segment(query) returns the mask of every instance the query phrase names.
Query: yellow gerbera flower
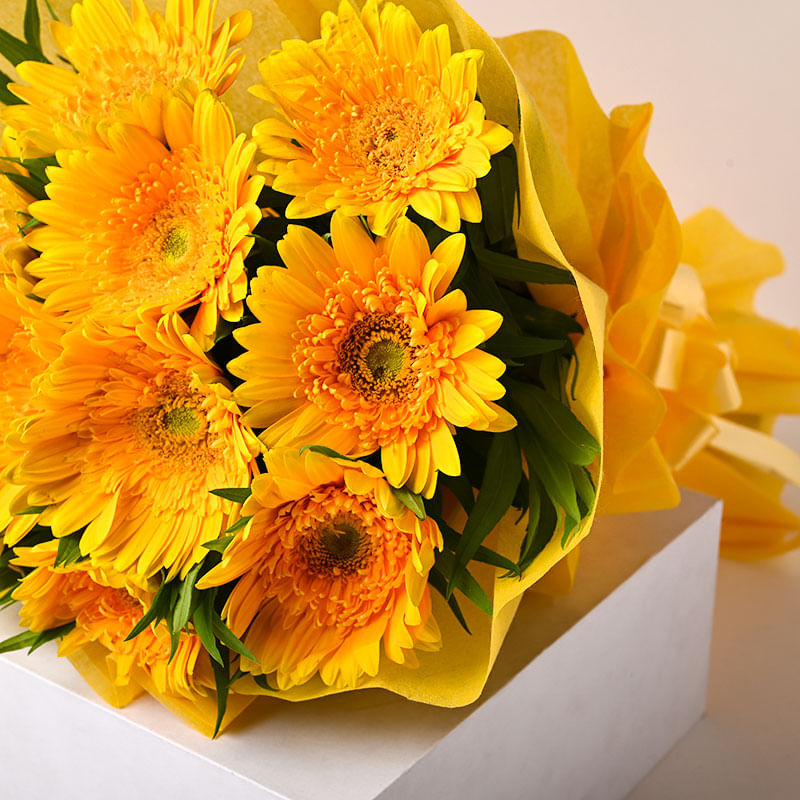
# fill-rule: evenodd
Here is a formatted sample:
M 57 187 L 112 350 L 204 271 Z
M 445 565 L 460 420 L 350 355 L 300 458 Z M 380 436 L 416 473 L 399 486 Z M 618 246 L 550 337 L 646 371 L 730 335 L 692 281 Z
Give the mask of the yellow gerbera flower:
M 135 101 L 139 95 L 159 94 L 188 80 L 200 90 L 209 89 L 219 95 L 230 86 L 241 68 L 244 56 L 228 50 L 249 33 L 253 18 L 249 11 L 240 11 L 214 29 L 215 2 L 207 0 L 167 0 L 165 17 L 149 13 L 142 0 L 133 0 L 130 15 L 119 0 L 86 0 L 72 8 L 72 27 L 54 21 L 51 28 L 56 43 L 73 68 L 28 61 L 19 65 L 17 71 L 28 86 L 12 84 L 10 88 L 26 103 L 7 107 L 3 113 L 3 120 L 19 130 L 23 147 L 32 155 L 55 152 L 59 146 L 75 147 L 92 140 L 97 123 L 121 117 L 133 122 L 143 113 L 147 116 L 147 102 L 139 109 Z
M 256 438 L 242 425 L 237 408 L 217 368 L 211 364 L 178 315 L 168 315 L 156 325 L 146 320 L 133 330 L 89 319 L 63 336 L 64 351 L 39 382 L 36 406 L 42 411 L 26 425 L 16 446 L 25 453 L 7 473 L 8 480 L 23 487 L 14 510 L 29 506 L 47 506 L 39 518 L 58 538 L 84 529 L 80 541 L 81 553 L 91 555 L 93 565 L 108 565 L 121 572 L 133 569 L 146 578 L 166 567 L 169 578 L 186 571 L 206 553 L 201 544 L 217 538 L 235 517 L 233 504 L 209 493 L 211 489 L 249 485 L 258 447 Z
M 31 204 L 31 213 L 45 225 L 33 229 L 26 241 L 42 255 L 27 267 L 40 280 L 35 290 L 50 310 L 68 312 L 72 317 L 87 313 L 124 312 L 156 307 L 164 312 L 179 311 L 200 303 L 191 330 L 206 337 L 215 331 L 218 314 L 227 320 L 239 320 L 248 283 L 243 261 L 253 242 L 249 234 L 262 216 L 256 202 L 264 181 L 248 177 L 256 146 L 235 135 L 233 119 L 228 109 L 209 92 L 204 92 L 193 107 L 174 95 L 167 104 L 163 120 L 167 145 L 140 127 L 117 123 L 104 130 L 105 146 L 58 152 L 60 168 L 50 169 L 49 199 Z
M 440 641 L 439 630 L 432 616 L 427 574 L 433 564 L 435 548 L 442 548 L 441 534 L 432 519 L 419 520 L 394 495 L 380 471 L 362 462 L 333 459 L 318 453 L 277 450 L 266 455 L 268 473 L 255 479 L 243 513 L 254 517 L 248 528 L 236 534 L 219 564 L 197 584 L 202 589 L 238 580 L 223 611 L 233 632 L 243 637 L 259 663 L 243 659 L 242 668 L 256 673 L 273 674 L 281 690 L 305 682 L 318 673 L 324 683 L 341 688 L 354 688 L 363 674 L 375 676 L 379 669 L 381 640 L 386 657 L 397 663 L 414 663 L 412 648 L 437 649 Z
M 407 8 L 387 2 L 379 12 L 377 0 L 368 0 L 359 19 L 349 2 L 341 2 L 337 15 L 327 11 L 321 21 L 321 39 L 308 43 L 293 40 L 284 42 L 283 48 L 258 64 L 265 84 L 252 91 L 277 106 L 287 120 L 267 119 L 257 124 L 253 134 L 266 158 L 260 168 L 274 177 L 273 188 L 295 196 L 285 212 L 288 218 L 312 217 L 340 207 L 348 215 L 367 215 L 371 229 L 382 236 L 408 206 L 446 230 L 457 231 L 462 218 L 475 223 L 482 218 L 475 180 L 489 172 L 491 155 L 507 147 L 514 137 L 506 128 L 485 119 L 483 104 L 475 100 L 478 71 L 483 55 L 478 49 L 452 54 L 447 25 L 422 33 Z
M 18 548 L 13 564 L 33 569 L 14 590 L 13 599 L 21 602 L 20 625 L 39 632 L 73 622 L 76 626 L 59 643 L 59 656 L 67 656 L 94 641 L 108 650 L 107 662 L 113 667 L 113 680 L 117 686 L 127 686 L 131 681 L 137 668 L 145 671 L 159 692 L 191 698 L 206 693 L 206 687 L 214 684 L 210 666 L 197 635 L 181 631 L 174 657 L 170 658 L 171 646 L 170 634 L 164 623 L 148 627 L 130 641 L 125 639 L 152 603 L 154 594 L 146 582 L 105 569 L 94 568 L 86 561 L 55 567 L 57 542 L 51 541 L 30 548 Z
M 27 297 L 17 288 L 16 279 L 3 275 L 0 279 L 0 476 L 18 456 L 18 452 L 5 443 L 6 436 L 16 433 L 27 416 L 34 412 L 35 380 L 60 353 L 59 338 L 64 329 L 61 321 L 46 312 L 39 303 Z M 0 478 L 0 535 L 4 531 L 9 541 L 17 541 L 29 531 L 39 519 L 36 514 L 12 515 L 11 509 L 21 489 Z
M 268 446 L 294 447 L 318 443 L 344 454 L 365 455 L 381 448 L 382 467 L 390 483 L 432 496 L 438 470 L 454 476 L 460 474 L 460 460 L 453 438 L 456 426 L 496 432 L 514 427 L 515 419 L 495 402 L 505 391 L 497 380 L 505 369 L 501 360 L 477 348 L 498 330 L 503 318 L 495 311 L 467 309 L 466 297 L 460 290 L 446 291 L 463 257 L 464 235 L 451 235 L 431 253 L 422 231 L 407 219 L 401 219 L 387 238 L 374 241 L 359 222 L 337 211 L 331 222 L 333 247 L 307 228 L 292 226 L 277 247 L 287 267 L 262 267 L 252 284 L 249 308 L 261 322 L 236 331 L 235 336 L 249 352 L 233 360 L 228 367 L 245 381 L 234 393 L 239 404 L 251 407 L 244 417 L 254 427 L 267 429 L 260 436 Z

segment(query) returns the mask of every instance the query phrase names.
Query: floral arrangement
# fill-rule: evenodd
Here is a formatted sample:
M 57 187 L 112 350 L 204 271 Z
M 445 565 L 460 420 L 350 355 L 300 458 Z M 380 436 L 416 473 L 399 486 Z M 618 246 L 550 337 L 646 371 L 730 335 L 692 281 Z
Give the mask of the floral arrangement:
M 747 239 L 716 211 L 702 212 L 681 226 L 643 154 L 650 107 L 620 107 L 607 116 L 597 106 L 569 42 L 554 33 L 529 33 L 494 42 L 454 2 L 262 3 L 253 13 L 200 0 L 167 0 L 163 16 L 140 1 L 84 0 L 69 10 L 44 2 L 55 47 L 42 42 L 38 0 L 26 0 L 21 35 L 0 31 L 0 51 L 19 76 L 0 75 L 3 129 L 0 186 L 0 328 L 2 444 L 0 451 L 0 603 L 18 605 L 23 632 L 0 644 L 0 652 L 54 641 L 101 696 L 120 707 L 145 690 L 208 735 L 216 735 L 258 694 L 296 701 L 357 688 L 380 687 L 429 704 L 464 705 L 479 696 L 524 591 L 563 591 L 595 514 L 662 508 L 679 502 L 678 484 L 725 499 L 723 547 L 731 555 L 756 558 L 800 545 L 800 520 L 779 502 L 784 483 L 800 483 L 800 458 L 768 435 L 774 414 L 800 411 L 800 334 L 754 315 L 752 300 L 758 282 L 782 269 L 776 249 Z M 259 74 L 250 97 L 241 92 L 246 52 Z

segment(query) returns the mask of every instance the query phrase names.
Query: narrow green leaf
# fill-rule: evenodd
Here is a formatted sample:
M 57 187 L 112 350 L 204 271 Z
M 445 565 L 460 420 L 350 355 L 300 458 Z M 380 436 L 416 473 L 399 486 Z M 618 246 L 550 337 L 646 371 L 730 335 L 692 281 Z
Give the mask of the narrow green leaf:
M 213 661 L 222 664 L 222 659 L 213 630 L 214 604 L 216 589 L 202 593 L 200 602 L 195 610 L 192 618 L 196 632 L 206 650 Z
M 228 627 L 216 613 L 213 617 L 213 630 L 218 639 L 229 648 L 240 655 L 257 662 L 258 660 L 252 653 L 234 633 Z
M 45 4 L 52 19 L 56 21 L 60 21 L 58 17 L 54 11 L 49 0 L 44 0 Z
M 487 348 L 493 353 L 505 359 L 521 359 L 556 351 L 564 349 L 565 338 L 546 338 L 530 336 L 515 336 L 498 331 L 487 343 Z
M 519 575 L 519 570 L 517 566 L 514 562 L 489 548 L 481 545 L 474 554 L 472 560 L 507 570 L 510 574 Z M 450 551 L 455 551 L 462 536 L 458 532 L 442 519 L 438 518 L 436 521 L 443 535 L 445 545 Z
M 0 653 L 5 653 L 20 649 L 28 648 L 28 652 L 31 653 L 47 642 L 61 637 L 67 634 L 75 627 L 75 623 L 71 622 L 63 625 L 40 632 L 28 631 L 18 634 L 0 642 Z
M 49 506 L 30 506 L 21 511 L 16 512 L 15 516 L 30 515 L 38 514 L 43 512 Z
M 27 43 L 41 52 L 40 23 L 40 17 L 38 7 L 38 0 L 27 0 L 24 21 L 24 36 Z
M 596 489 L 590 474 L 586 468 L 581 466 L 573 466 L 571 469 L 573 480 L 578 496 L 585 506 L 587 513 L 593 509 L 596 498 Z
M 225 534 L 232 534 L 246 527 L 253 516 L 249 515 L 247 516 L 243 516 L 224 531 Z M 225 540 L 221 550 L 218 548 L 211 548 L 221 552 L 225 549 L 232 539 L 234 537 L 226 535 L 217 540 L 219 542 Z
M 40 221 L 32 217 L 23 225 L 18 225 L 18 231 L 20 235 L 24 235 L 28 230 L 37 225 L 41 224 Z M 25 296 L 38 302 L 43 303 L 44 299 L 32 293 L 26 293 Z
M 540 335 L 547 339 L 574 333 L 579 334 L 583 332 L 583 328 L 573 317 L 551 308 L 539 305 L 529 297 L 524 297 L 504 286 L 500 286 L 498 290 L 514 318 L 521 328 L 533 335 Z
M 6 171 L 2 173 L 13 183 L 36 199 L 41 200 L 46 199 L 47 196 L 42 183 L 34 177 L 26 175 L 22 175 L 14 172 Z
M 428 577 L 428 583 L 444 597 L 457 620 L 467 634 L 471 635 L 471 632 L 458 602 L 455 596 L 448 597 L 447 593 L 448 583 L 447 578 L 434 566 L 430 571 Z
M 54 566 L 65 566 L 78 561 L 81 559 L 80 542 L 83 532 L 82 531 L 63 537 L 58 540 L 58 546 L 56 556 L 54 562 Z
M 520 415 L 518 429 L 521 443 L 530 471 L 536 473 L 548 495 L 556 506 L 563 508 L 567 515 L 574 518 L 579 518 L 580 514 L 578 509 L 575 489 L 568 464 L 546 446 L 526 419 Z
M 569 271 L 543 263 L 529 261 L 505 254 L 499 253 L 477 246 L 474 250 L 477 262 L 486 269 L 496 278 L 513 281 L 523 281 L 527 283 L 570 285 L 575 285 L 575 279 Z
M 261 688 L 271 692 L 276 692 L 280 690 L 276 687 L 270 686 L 265 675 L 251 675 L 255 683 Z
M 317 445 L 306 445 L 300 448 L 300 454 L 309 451 L 323 455 L 332 458 L 342 459 L 348 461 L 356 461 L 357 459 L 345 456 L 334 450 L 325 446 Z
M 195 593 L 194 586 L 198 578 L 200 570 L 202 566 L 202 562 L 197 564 L 189 571 L 184 579 L 180 582 L 176 601 L 172 611 L 172 630 L 177 633 L 184 629 L 190 618 L 193 598 Z
M 8 88 L 8 84 L 13 82 L 11 78 L 6 74 L 0 71 L 0 103 L 7 105 L 11 105 L 22 104 L 24 101 L 12 93 Z
M 229 673 L 229 655 L 227 649 L 223 649 L 222 656 L 219 663 L 213 659 L 211 663 L 214 674 L 217 696 L 217 715 L 215 727 L 212 738 L 216 737 L 219 731 L 227 709 L 227 702 L 231 681 Z
M 492 604 L 490 598 L 474 577 L 465 567 L 459 570 L 458 574 L 454 576 L 454 570 L 456 562 L 455 555 L 449 551 L 444 550 L 436 554 L 436 563 L 441 572 L 448 580 L 448 592 L 453 585 L 457 588 L 480 609 L 490 617 L 493 613 Z
M 167 588 L 170 584 L 162 583 L 159 587 L 153 599 L 151 606 L 127 636 L 125 640 L 128 641 L 136 637 L 152 623 L 157 622 L 165 617 L 164 609 L 166 597 L 170 590 Z
M 426 518 L 425 506 L 422 498 L 419 494 L 415 494 L 405 487 L 398 488 L 394 487 L 390 487 L 393 495 L 405 506 L 413 512 L 418 519 L 423 520 Z
M 16 602 L 12 596 L 13 592 L 16 588 L 16 583 L 1 593 L 0 596 L 0 609 L 3 609 L 11 605 Z
M 251 489 L 249 488 L 223 488 L 210 490 L 210 493 L 217 496 L 242 505 L 251 495 Z
M 0 29 L 0 53 L 4 56 L 15 66 L 24 61 L 36 61 L 49 63 L 48 59 L 44 56 L 41 50 L 10 34 L 7 31 Z
M 486 537 L 500 520 L 510 506 L 516 492 L 521 476 L 521 458 L 519 444 L 515 430 L 502 433 L 494 434 L 491 439 L 483 481 L 474 506 L 467 520 L 455 556 L 455 561 L 448 589 L 448 597 L 452 595 L 453 588 L 457 585 L 460 575 Z
M 234 538 L 231 534 L 205 543 L 202 546 L 208 550 L 223 553 L 227 547 Z M 250 516 L 244 519 L 250 519 Z
M 573 413 L 560 399 L 556 398 L 534 385 L 515 381 L 509 381 L 509 392 L 515 403 L 524 411 L 525 415 L 540 437 L 545 441 L 569 463 L 583 465 L 591 464 L 600 452 L 600 445 Z
M 557 513 L 552 501 L 545 491 L 535 472 L 531 477 L 529 483 L 529 516 L 526 535 L 520 549 L 519 569 L 524 572 L 534 561 L 554 536 L 558 521 Z

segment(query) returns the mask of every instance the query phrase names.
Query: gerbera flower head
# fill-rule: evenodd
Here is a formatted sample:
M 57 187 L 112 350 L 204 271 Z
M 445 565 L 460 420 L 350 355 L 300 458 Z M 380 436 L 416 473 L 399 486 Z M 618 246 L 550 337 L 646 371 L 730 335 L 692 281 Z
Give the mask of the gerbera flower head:
M 452 54 L 447 25 L 422 33 L 410 13 L 404 6 L 368 0 L 359 18 L 349 2 L 341 2 L 337 15 L 329 11 L 322 16 L 321 39 L 311 42 L 285 41 L 281 50 L 261 60 L 259 67 L 265 84 L 252 90 L 279 108 L 286 120 L 267 119 L 257 124 L 253 134 L 266 158 L 260 168 L 274 177 L 273 188 L 295 196 L 285 212 L 288 218 L 312 217 L 340 207 L 348 215 L 366 215 L 373 232 L 383 236 L 408 206 L 446 230 L 457 231 L 462 218 L 475 223 L 482 218 L 475 180 L 489 172 L 491 155 L 507 147 L 514 137 L 506 128 L 485 119 L 484 107 L 475 98 L 482 51 L 472 50 Z
M 297 447 L 310 444 L 324 445 L 344 454 L 365 455 L 380 448 L 383 470 L 390 483 L 432 496 L 438 471 L 460 475 L 460 461 L 453 437 L 455 426 L 492 431 L 509 430 L 516 420 L 495 402 L 505 393 L 498 380 L 505 368 L 499 359 L 477 348 L 498 329 L 503 319 L 494 311 L 468 309 L 464 293 L 447 289 L 462 259 L 465 241 L 461 233 L 446 238 L 432 253 L 421 230 L 407 219 L 401 219 L 387 238 L 373 241 L 360 222 L 337 211 L 332 220 L 332 247 L 309 229 L 293 225 L 277 247 L 287 267 L 262 267 L 252 285 L 249 308 L 261 322 L 238 330 L 235 335 L 248 351 L 230 363 L 229 369 L 245 381 L 235 392 L 240 404 L 251 407 L 244 418 L 254 427 L 265 428 L 260 438 L 270 447 Z
M 21 603 L 20 624 L 34 631 L 41 631 L 74 622 L 76 626 L 59 641 L 59 656 L 67 656 L 94 641 L 108 650 L 107 662 L 113 667 L 113 680 L 117 686 L 129 685 L 138 668 L 145 671 L 159 692 L 192 698 L 198 693 L 205 694 L 210 671 L 199 637 L 193 633 L 181 632 L 176 650 L 172 659 L 170 634 L 165 623 L 148 627 L 130 641 L 125 639 L 152 603 L 154 592 L 147 582 L 107 569 L 96 569 L 87 560 L 54 567 L 58 544 L 54 540 L 29 548 L 18 548 L 13 564 L 32 569 L 14 590 L 13 598 Z
M 116 122 L 104 130 L 105 146 L 58 152 L 60 167 L 50 169 L 49 199 L 31 204 L 31 213 L 44 224 L 30 232 L 27 242 L 42 255 L 28 266 L 31 273 L 40 278 L 36 291 L 49 309 L 79 316 L 87 312 L 121 314 L 155 307 L 165 313 L 200 304 L 191 327 L 196 334 L 211 337 L 219 315 L 228 320 L 239 320 L 248 283 L 243 261 L 253 241 L 249 234 L 261 217 L 256 201 L 264 181 L 248 176 L 256 147 L 242 136 L 236 137 L 231 113 L 211 92 L 203 92 L 193 107 L 175 94 L 166 105 L 163 118 L 166 143 L 139 127 Z
M 145 120 L 150 102 L 138 103 L 142 96 L 159 95 L 189 80 L 199 92 L 207 88 L 218 96 L 231 85 L 242 66 L 244 55 L 228 50 L 249 34 L 252 24 L 250 11 L 240 11 L 214 29 L 214 16 L 217 3 L 209 0 L 167 0 L 165 16 L 148 12 L 143 0 L 133 0 L 130 15 L 119 0 L 86 0 L 71 9 L 72 27 L 55 21 L 51 27 L 56 44 L 73 68 L 30 61 L 18 65 L 18 73 L 29 85 L 11 85 L 12 90 L 26 103 L 8 107 L 3 113 L 3 120 L 19 130 L 23 146 L 33 155 L 55 152 L 59 146 L 74 147 L 93 141 L 98 123 L 120 118 L 132 122 Z
M 36 403 L 40 413 L 29 421 L 19 438 L 23 455 L 7 472 L 8 481 L 24 487 L 16 502 L 19 507 L 44 506 L 40 519 L 58 538 L 82 530 L 80 549 L 95 564 L 150 577 L 164 567 L 168 578 L 185 573 L 206 553 L 201 544 L 217 538 L 232 522 L 235 512 L 232 503 L 209 493 L 211 489 L 248 486 L 259 443 L 244 425 L 218 369 L 211 364 L 178 315 L 168 315 L 156 324 L 145 319 L 135 330 L 90 320 L 63 335 L 64 351 L 39 382 Z
M 437 649 L 440 633 L 431 612 L 427 575 L 433 563 L 435 549 L 442 546 L 440 530 L 431 519 L 420 520 L 396 498 L 381 472 L 365 463 L 329 457 L 313 451 L 273 450 L 265 457 L 268 473 L 255 479 L 243 513 L 254 517 L 247 528 L 237 534 L 224 553 L 222 562 L 197 583 L 201 589 L 238 579 L 224 611 L 232 631 L 243 637 L 259 663 L 243 660 L 243 667 L 257 673 L 274 674 L 281 689 L 304 683 L 318 673 L 324 683 L 341 688 L 353 688 L 364 674 L 374 676 L 379 670 L 381 643 L 386 657 L 397 663 L 414 663 L 413 649 Z

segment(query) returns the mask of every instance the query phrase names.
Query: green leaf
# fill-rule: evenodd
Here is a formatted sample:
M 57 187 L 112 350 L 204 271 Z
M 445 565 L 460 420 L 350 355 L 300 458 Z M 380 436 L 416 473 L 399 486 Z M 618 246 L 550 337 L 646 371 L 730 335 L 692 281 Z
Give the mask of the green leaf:
M 421 495 L 412 492 L 405 487 L 398 488 L 394 487 L 390 487 L 392 494 L 405 506 L 413 512 L 418 519 L 423 520 L 426 518 L 425 506 Z
M 84 532 L 82 530 L 61 538 L 58 541 L 58 546 L 56 556 L 54 562 L 55 567 L 68 565 L 81 560 L 82 556 L 80 549 L 80 541 Z
M 48 198 L 43 185 L 38 179 L 31 176 L 23 175 L 14 172 L 6 171 L 2 173 L 13 183 L 36 199 L 41 200 Z
M 492 245 L 512 236 L 514 213 L 518 191 L 516 156 L 514 148 L 510 146 L 504 150 L 492 156 L 490 172 L 477 181 L 477 187 L 483 211 L 483 220 L 479 225 Z
M 255 683 L 261 688 L 271 692 L 276 692 L 280 690 L 276 687 L 270 686 L 265 675 L 251 675 Z
M 471 635 L 471 632 L 458 602 L 455 596 L 448 597 L 447 593 L 448 583 L 447 579 L 435 565 L 430 571 L 428 577 L 428 583 L 444 597 L 457 620 L 467 634 Z
M 572 274 L 567 270 L 543 263 L 529 261 L 505 254 L 495 252 L 479 246 L 474 248 L 476 261 L 496 278 L 512 281 L 522 281 L 527 283 L 569 285 L 575 285 L 575 280 Z
M 558 454 L 554 453 L 548 448 L 525 418 L 520 415 L 518 429 L 520 440 L 530 471 L 539 477 L 547 494 L 556 506 L 563 508 L 568 517 L 579 518 L 580 514 L 577 504 L 576 494 L 569 466 Z
M 497 332 L 487 343 L 487 349 L 506 360 L 527 358 L 549 352 L 563 350 L 565 342 L 563 338 L 545 338 L 530 336 L 518 336 Z
M 234 535 L 228 535 L 202 544 L 203 547 L 211 551 L 222 553 L 234 538 Z M 251 519 L 248 516 L 246 519 Z
M 499 286 L 498 290 L 514 318 L 521 328 L 533 335 L 540 335 L 547 339 L 572 334 L 581 334 L 584 328 L 572 317 L 554 309 L 539 305 L 529 297 L 524 297 L 516 293 L 507 287 Z
M 574 483 L 579 498 L 583 503 L 586 509 L 587 513 L 593 509 L 596 497 L 596 489 L 590 473 L 583 467 L 574 465 L 571 469 Z
M 153 599 L 151 606 L 127 636 L 125 641 L 129 641 L 137 636 L 143 631 L 152 623 L 156 623 L 162 619 L 164 619 L 169 611 L 168 596 L 171 592 L 171 586 L 167 583 L 162 583 L 159 587 Z
M 22 99 L 13 94 L 8 88 L 9 83 L 13 82 L 11 78 L 6 74 L 0 71 L 0 103 L 7 105 L 15 105 L 25 103 Z
M 16 582 L 9 587 L 0 594 L 0 609 L 6 608 L 16 602 L 12 595 L 17 586 Z
M 600 445 L 573 413 L 561 400 L 552 396 L 537 386 L 516 381 L 509 381 L 509 392 L 514 401 L 518 405 L 541 438 L 569 464 L 590 465 L 600 452 Z
M 243 516 L 224 531 L 225 534 L 232 534 L 246 527 L 253 516 L 249 515 L 247 516 Z M 226 535 L 215 541 L 219 542 L 224 542 L 221 549 L 217 547 L 211 547 L 208 549 L 213 549 L 219 552 L 223 552 L 232 539 L 234 537 Z
M 26 648 L 30 654 L 47 642 L 61 637 L 67 634 L 75 627 L 75 623 L 71 622 L 63 625 L 40 632 L 28 631 L 18 634 L 0 642 L 0 653 L 4 653 Z
M 534 471 L 529 477 L 528 489 L 529 493 L 528 516 L 526 535 L 520 548 L 520 555 L 518 563 L 520 570 L 524 571 L 540 553 L 553 536 L 557 518 L 552 504 Z
M 491 439 L 483 481 L 474 506 L 467 520 L 455 554 L 455 562 L 448 588 L 448 597 L 452 595 L 453 588 L 458 584 L 462 572 L 486 537 L 500 520 L 510 506 L 516 492 L 521 476 L 521 464 L 520 447 L 515 430 L 494 434 Z
M 0 53 L 4 56 L 15 66 L 24 61 L 35 61 L 49 63 L 48 59 L 44 56 L 41 50 L 10 34 L 7 31 L 0 29 Z
M 251 496 L 251 489 L 249 488 L 223 488 L 210 490 L 210 493 L 214 495 L 233 502 L 235 503 L 242 504 Z
M 464 566 L 455 576 L 454 571 L 456 563 L 455 555 L 447 550 L 436 553 L 436 564 L 440 571 L 448 580 L 448 591 L 451 591 L 450 587 L 455 585 L 464 595 L 489 616 L 493 614 L 491 599 L 477 581 Z
M 258 660 L 236 635 L 231 631 L 218 614 L 215 613 L 212 620 L 213 630 L 218 639 L 229 648 L 240 655 L 257 662 Z
M 216 589 L 201 593 L 201 599 L 193 615 L 193 621 L 196 633 L 213 661 L 222 664 L 222 659 L 213 630 L 214 606 L 214 601 L 216 594 Z
M 44 0 L 45 4 L 52 19 L 56 21 L 60 21 L 58 17 L 54 11 L 49 0 Z
M 185 628 L 190 618 L 193 598 L 196 593 L 194 587 L 199 575 L 200 570 L 202 566 L 202 562 L 197 564 L 189 571 L 184 579 L 180 583 L 177 593 L 177 598 L 172 610 L 171 623 L 172 621 L 172 631 L 178 633 Z
M 225 715 L 227 707 L 227 702 L 231 681 L 229 673 L 229 654 L 227 649 L 223 649 L 222 655 L 220 661 L 212 660 L 211 665 L 214 673 L 217 696 L 217 715 L 215 727 L 212 738 L 216 737 L 218 733 Z
M 41 52 L 40 23 L 40 19 L 38 7 L 38 0 L 27 0 L 24 21 L 24 35 L 27 43 Z
M 335 458 L 353 462 L 358 460 L 341 454 L 338 452 L 328 447 L 319 445 L 306 445 L 300 448 L 300 454 L 309 451 L 323 455 L 331 458 Z
M 15 516 L 30 515 L 38 514 L 43 512 L 49 506 L 30 506 L 16 513 Z
M 472 560 L 483 563 L 503 569 L 512 574 L 519 575 L 519 571 L 518 567 L 514 562 L 497 552 L 485 546 L 481 545 L 474 554 Z M 450 551 L 455 551 L 462 536 L 458 532 L 442 519 L 436 519 L 437 523 L 443 535 L 445 545 Z

